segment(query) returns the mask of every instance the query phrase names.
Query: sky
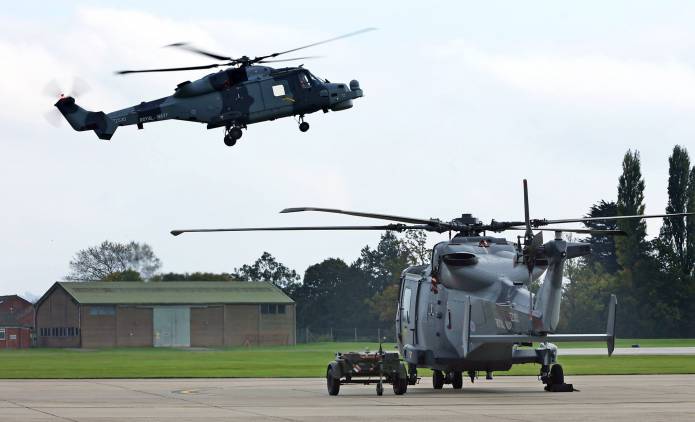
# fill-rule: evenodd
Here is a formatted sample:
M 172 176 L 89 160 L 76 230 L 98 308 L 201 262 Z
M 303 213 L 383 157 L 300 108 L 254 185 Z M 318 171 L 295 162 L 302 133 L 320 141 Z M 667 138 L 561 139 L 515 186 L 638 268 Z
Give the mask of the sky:
M 227 272 L 255 260 L 266 250 L 298 272 L 331 256 L 353 262 L 364 245 L 376 246 L 381 233 L 252 233 L 170 236 L 173 228 L 374 223 L 347 216 L 312 214 L 277 214 L 285 207 L 320 206 L 448 220 L 468 211 L 484 221 L 523 219 L 522 178 L 529 180 L 531 215 L 536 218 L 580 218 L 597 200 L 615 200 L 622 156 L 629 148 L 641 152 L 647 214 L 665 210 L 669 155 L 676 143 L 695 153 L 695 26 L 695 4 L 686 1 L 480 2 L 341 2 L 309 1 L 222 2 L 133 1 L 103 2 L 13 2 L 0 10 L 0 54 L 3 58 L 0 152 L 0 293 L 37 297 L 70 272 L 69 262 L 78 250 L 109 240 L 150 243 L 167 272 Z M 358 79 L 365 94 L 351 110 L 306 116 L 312 129 L 302 134 L 291 117 L 251 126 L 234 148 L 223 146 L 223 129 L 206 130 L 203 125 L 174 121 L 118 129 L 111 141 L 101 141 L 91 132 L 75 132 L 66 123 L 56 128 L 44 119 L 56 100 L 42 91 L 55 78 L 67 93 L 76 77 L 92 88 L 76 100 L 88 110 L 107 112 L 172 94 L 176 84 L 204 76 L 207 71 L 115 76 L 118 69 L 208 64 L 205 58 L 161 46 L 180 41 L 232 56 L 268 54 L 367 27 L 377 30 L 305 51 L 323 58 L 304 62 L 313 73 L 337 83 Z M 661 221 L 651 221 L 648 234 L 657 235 Z M 446 237 L 430 235 L 431 244 Z

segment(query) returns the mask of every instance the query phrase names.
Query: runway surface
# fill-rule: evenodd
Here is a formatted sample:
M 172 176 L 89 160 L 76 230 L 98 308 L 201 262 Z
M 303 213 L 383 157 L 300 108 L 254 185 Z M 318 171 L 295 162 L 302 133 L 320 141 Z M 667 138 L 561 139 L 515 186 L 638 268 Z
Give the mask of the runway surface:
M 493 381 L 480 380 L 473 384 L 465 380 L 463 390 L 454 390 L 447 386 L 442 390 L 434 391 L 428 378 L 410 389 L 405 396 L 395 396 L 389 385 L 382 397 L 376 396 L 374 386 L 343 386 L 339 396 L 332 397 L 327 395 L 323 379 L 176 379 L 154 380 L 0 380 L 0 420 L 5 421 L 181 421 L 263 420 L 280 421 L 367 420 L 432 421 L 439 420 L 494 421 L 586 421 L 593 420 L 630 421 L 641 420 L 695 421 L 695 375 L 665 375 L 661 376 L 568 376 L 566 380 L 582 391 L 570 393 L 547 393 L 534 377 L 499 376 Z

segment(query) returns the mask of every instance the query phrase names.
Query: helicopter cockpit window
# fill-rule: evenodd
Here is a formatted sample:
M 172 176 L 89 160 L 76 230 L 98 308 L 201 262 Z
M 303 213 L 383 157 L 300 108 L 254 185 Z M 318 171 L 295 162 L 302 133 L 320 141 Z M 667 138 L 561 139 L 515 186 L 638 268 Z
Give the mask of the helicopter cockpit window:
M 308 78 L 307 74 L 301 71 L 298 75 L 300 86 L 305 89 L 307 89 L 311 88 L 311 85 Z
M 309 72 L 309 77 L 311 81 L 315 84 L 319 84 L 323 82 L 324 82 L 324 80 Z

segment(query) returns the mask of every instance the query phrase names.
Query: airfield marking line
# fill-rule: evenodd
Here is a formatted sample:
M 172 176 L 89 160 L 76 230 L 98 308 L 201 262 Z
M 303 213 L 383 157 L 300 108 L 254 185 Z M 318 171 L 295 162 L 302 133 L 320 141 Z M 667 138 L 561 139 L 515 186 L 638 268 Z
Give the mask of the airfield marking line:
M 183 395 L 175 396 L 170 396 L 163 394 L 140 390 L 140 389 L 129 388 L 125 386 L 103 382 L 94 379 L 93 383 L 118 388 L 124 390 L 153 396 L 166 399 L 172 399 L 175 401 L 181 401 L 197 405 L 204 408 L 215 408 L 226 411 L 233 410 L 255 416 L 287 421 L 294 422 L 302 419 L 292 419 L 275 416 L 269 416 L 262 413 L 255 412 L 237 407 L 238 406 L 226 406 L 206 403 L 189 399 Z M 174 393 L 181 390 L 175 390 L 171 392 Z
M 14 404 L 18 408 L 22 408 L 39 413 L 53 417 L 58 419 L 67 421 L 72 422 L 80 422 L 74 419 L 57 415 L 47 411 L 42 410 L 39 408 L 26 405 L 9 400 L 3 400 L 9 403 Z

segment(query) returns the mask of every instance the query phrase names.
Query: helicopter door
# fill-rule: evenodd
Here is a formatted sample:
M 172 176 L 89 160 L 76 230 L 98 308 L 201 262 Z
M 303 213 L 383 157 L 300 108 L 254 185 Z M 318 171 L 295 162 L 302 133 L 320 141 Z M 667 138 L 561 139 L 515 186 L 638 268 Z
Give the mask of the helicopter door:
M 275 114 L 292 114 L 293 106 L 295 102 L 295 99 L 289 83 L 285 78 L 272 78 L 262 82 L 263 96 L 265 104 L 266 110 L 274 113 Z
M 400 313 L 401 337 L 404 344 L 409 344 L 413 345 L 417 343 L 416 331 L 417 315 L 417 303 L 419 283 L 406 279 L 404 282 L 404 286 L 400 303 Z

